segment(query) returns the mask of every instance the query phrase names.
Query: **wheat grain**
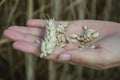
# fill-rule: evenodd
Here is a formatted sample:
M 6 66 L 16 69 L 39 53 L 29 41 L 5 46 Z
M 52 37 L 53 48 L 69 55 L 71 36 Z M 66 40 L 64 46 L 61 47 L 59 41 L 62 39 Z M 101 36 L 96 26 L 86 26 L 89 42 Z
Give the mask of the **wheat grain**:
M 97 46 L 93 45 L 89 47 L 92 49 L 95 49 L 96 47 Z
M 99 35 L 98 31 L 97 33 L 96 31 L 93 35 L 92 33 L 92 37 L 97 38 Z
M 34 42 L 40 45 L 40 41 L 39 40 L 35 40 Z
M 88 30 L 87 26 L 84 25 L 82 28 L 84 31 Z
M 73 34 L 69 36 L 72 38 L 78 38 L 79 37 L 78 34 Z
M 92 29 L 87 29 L 87 33 L 91 33 L 89 34 L 96 32 L 96 30 Z

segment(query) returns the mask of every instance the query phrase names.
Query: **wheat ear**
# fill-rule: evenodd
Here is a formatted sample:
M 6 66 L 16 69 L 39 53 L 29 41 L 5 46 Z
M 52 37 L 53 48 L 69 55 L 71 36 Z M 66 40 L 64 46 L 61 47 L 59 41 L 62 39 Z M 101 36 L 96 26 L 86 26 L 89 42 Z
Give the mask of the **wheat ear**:
M 41 57 L 47 56 L 48 54 L 52 54 L 53 51 L 55 47 L 57 42 L 56 33 L 56 25 L 54 23 L 54 19 L 49 19 L 51 20 L 46 21 L 46 26 L 44 39 L 41 44 L 41 52 L 42 52 L 40 56 Z

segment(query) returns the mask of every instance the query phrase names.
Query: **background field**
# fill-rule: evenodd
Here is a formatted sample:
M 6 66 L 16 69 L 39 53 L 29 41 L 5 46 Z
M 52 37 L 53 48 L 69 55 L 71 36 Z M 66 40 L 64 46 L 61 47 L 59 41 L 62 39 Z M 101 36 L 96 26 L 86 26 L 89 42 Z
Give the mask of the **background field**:
M 0 80 L 120 80 L 120 69 L 119 67 L 103 71 L 99 71 L 84 67 L 71 65 L 67 64 L 54 63 L 54 62 L 41 59 L 32 55 L 26 55 L 22 53 L 24 52 L 17 51 L 12 48 L 12 41 L 5 39 L 2 34 L 5 29 L 12 25 L 18 25 L 25 26 L 28 19 L 35 18 L 40 19 L 44 19 L 47 13 L 51 18 L 55 16 L 56 20 L 80 20 L 87 19 L 102 20 L 106 20 L 111 21 L 120 22 L 120 0 L 0 0 Z

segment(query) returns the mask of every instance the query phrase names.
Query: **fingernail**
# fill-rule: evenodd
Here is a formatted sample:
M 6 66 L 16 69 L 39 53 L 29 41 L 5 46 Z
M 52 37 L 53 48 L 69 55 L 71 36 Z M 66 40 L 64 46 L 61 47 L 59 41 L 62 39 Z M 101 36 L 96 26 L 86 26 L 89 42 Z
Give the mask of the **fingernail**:
M 63 54 L 59 56 L 58 60 L 61 61 L 69 61 L 71 59 L 71 55 L 65 54 Z

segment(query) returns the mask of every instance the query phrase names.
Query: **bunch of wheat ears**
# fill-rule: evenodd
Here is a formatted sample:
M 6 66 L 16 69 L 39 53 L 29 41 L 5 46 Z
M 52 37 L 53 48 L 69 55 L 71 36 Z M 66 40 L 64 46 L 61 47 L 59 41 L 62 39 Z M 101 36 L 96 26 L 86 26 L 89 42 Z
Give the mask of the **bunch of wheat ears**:
M 68 27 L 68 23 L 64 23 L 56 25 L 54 22 L 54 19 L 49 19 L 51 20 L 47 20 L 46 23 L 45 35 L 44 38 L 41 42 L 41 50 L 42 54 L 41 52 L 40 57 L 42 58 L 50 54 L 52 54 L 56 46 L 59 46 L 65 48 L 63 47 L 67 44 L 65 43 L 75 43 L 80 42 L 80 47 L 79 45 L 80 50 L 84 49 L 87 44 L 88 43 L 92 41 L 98 37 L 99 37 L 99 32 L 96 31 L 96 30 L 88 28 L 85 26 L 83 26 L 83 28 L 84 32 L 81 34 L 78 33 L 77 35 L 76 33 L 71 35 L 70 35 L 67 37 L 64 36 L 65 31 L 66 33 L 66 28 Z M 95 46 L 91 46 L 91 48 L 95 48 Z

